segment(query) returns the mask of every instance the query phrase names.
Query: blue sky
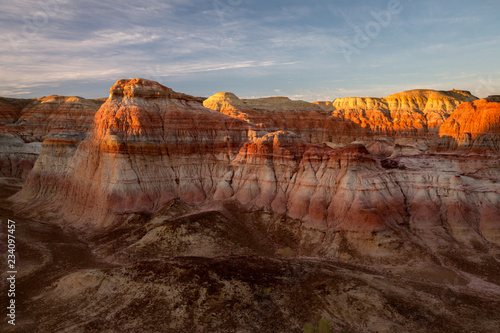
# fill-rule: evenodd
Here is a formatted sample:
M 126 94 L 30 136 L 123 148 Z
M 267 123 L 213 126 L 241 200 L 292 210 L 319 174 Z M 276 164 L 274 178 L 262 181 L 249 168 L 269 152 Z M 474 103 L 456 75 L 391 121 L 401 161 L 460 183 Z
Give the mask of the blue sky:
M 209 96 L 220 91 L 230 91 L 243 98 L 281 95 L 309 101 L 326 100 L 350 96 L 384 96 L 401 91 L 417 88 L 443 89 L 466 89 L 481 97 L 500 93 L 500 0 L 394 0 L 344 1 L 311 0 L 307 1 L 219 0 L 122 1 L 118 0 L 56 0 L 12 1 L 0 0 L 0 35 L 2 39 L 0 50 L 0 96 L 23 97 L 38 97 L 51 94 L 74 95 L 90 98 L 105 97 L 114 81 L 123 78 L 142 77 L 157 81 L 177 91 L 199 96 Z

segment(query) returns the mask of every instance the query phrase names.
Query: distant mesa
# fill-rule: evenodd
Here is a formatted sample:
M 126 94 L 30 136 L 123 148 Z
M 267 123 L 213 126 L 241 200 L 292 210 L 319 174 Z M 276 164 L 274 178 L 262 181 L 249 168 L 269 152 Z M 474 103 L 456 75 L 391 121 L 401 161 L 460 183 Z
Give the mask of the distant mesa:
M 438 131 L 441 125 L 461 103 L 478 99 L 466 91 L 453 90 L 449 91 L 439 91 L 418 89 L 402 92 L 382 98 L 362 98 L 354 97 L 340 98 L 330 102 L 326 101 L 311 103 L 300 101 L 295 101 L 282 97 L 251 99 L 239 99 L 236 95 L 227 92 L 217 93 L 204 101 L 204 106 L 232 117 L 244 120 L 265 130 L 274 131 L 281 129 L 293 131 L 311 142 L 336 141 L 333 137 L 341 138 L 345 141 L 352 141 L 358 138 L 382 135 L 433 137 Z
M 407 135 L 413 133 L 423 135 L 427 134 L 432 135 L 436 133 L 441 125 L 461 103 L 476 100 L 476 97 L 465 91 L 458 92 L 454 91 L 440 91 L 417 89 L 394 94 L 383 98 L 337 98 L 333 103 L 336 109 L 333 115 L 341 118 L 350 120 L 376 133 L 381 134 Z
M 104 101 L 86 99 L 74 96 L 69 97 L 65 96 L 50 95 L 52 96 L 42 97 L 37 99 L 25 100 L 15 120 L 5 124 L 8 126 L 6 130 L 23 138 L 23 140 L 31 142 L 36 141 L 41 141 L 48 136 L 68 129 L 86 132 L 91 125 L 95 114 Z
M 95 113 L 104 102 L 104 100 L 90 100 L 75 96 L 71 97 L 53 95 L 36 99 L 24 99 L 0 98 L 0 142 L 0 176 L 9 177 L 26 178 L 38 157 L 42 148 L 41 141 L 56 136 L 61 144 L 67 145 L 72 141 L 74 145 L 84 138 L 87 132 L 91 127 Z M 61 138 L 65 135 L 69 135 L 68 141 Z
M 244 120 L 252 126 L 261 130 L 271 132 L 282 130 L 291 131 L 301 136 L 306 140 L 312 143 L 319 143 L 332 140 L 333 136 L 337 136 L 340 140 L 349 141 L 350 139 L 343 139 L 342 136 L 352 136 L 351 134 L 357 132 L 357 126 L 348 122 L 343 122 L 338 119 L 330 117 L 332 109 L 327 109 L 321 105 L 300 101 L 295 101 L 285 97 L 275 97 L 252 99 L 241 99 L 231 93 L 224 92 L 215 94 L 204 101 L 203 105 L 207 108 L 222 113 L 233 118 Z
M 500 95 L 491 95 L 487 97 L 486 100 L 490 102 L 500 102 Z

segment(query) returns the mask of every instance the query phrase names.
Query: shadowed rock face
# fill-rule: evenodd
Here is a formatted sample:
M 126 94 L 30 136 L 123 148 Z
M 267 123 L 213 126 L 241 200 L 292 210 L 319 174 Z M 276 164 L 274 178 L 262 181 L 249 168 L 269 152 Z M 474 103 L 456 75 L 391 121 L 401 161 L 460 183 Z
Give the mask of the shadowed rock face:
M 18 119 L 21 112 L 22 107 L 13 103 L 8 99 L 7 99 L 0 97 L 0 126 L 13 123 Z
M 41 143 L 37 142 L 30 143 L 26 143 L 20 138 L 14 135 L 7 133 L 0 133 L 0 177 L 13 177 L 23 179 L 27 177 L 40 153 Z

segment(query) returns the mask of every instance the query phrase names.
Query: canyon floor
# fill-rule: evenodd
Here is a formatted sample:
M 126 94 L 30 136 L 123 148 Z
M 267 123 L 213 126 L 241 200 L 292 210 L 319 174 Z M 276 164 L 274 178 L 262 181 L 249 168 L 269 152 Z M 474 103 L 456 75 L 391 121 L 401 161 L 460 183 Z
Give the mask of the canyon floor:
M 223 214 L 198 209 L 192 214 L 186 205 L 175 202 L 161 211 L 163 229 L 158 227 L 158 217 L 134 216 L 111 234 L 84 240 L 78 239 L 75 234 L 47 221 L 27 219 L 13 211 L 7 198 L 22 188 L 22 180 L 3 177 L 0 204 L 1 220 L 14 219 L 17 224 L 18 255 L 17 310 L 16 326 L 2 324 L 4 332 L 303 332 L 307 326 L 327 322 L 334 332 L 497 332 L 500 325 L 500 275 L 494 265 L 477 263 L 474 269 L 431 264 L 389 266 L 352 264 L 338 261 L 272 253 L 266 245 L 267 240 L 259 236 L 255 221 L 232 218 L 228 206 Z M 176 234 L 177 243 L 169 245 L 189 254 L 190 242 L 197 242 L 191 256 L 164 257 L 153 249 L 168 232 Z M 219 256 L 209 244 L 195 239 L 197 232 L 212 235 L 228 255 Z M 195 229 L 188 232 L 178 231 L 184 226 Z M 242 222 L 247 229 L 244 233 L 238 233 Z M 204 220 L 219 228 L 208 227 Z M 5 292 L 1 302 L 5 305 Z M 157 231 L 151 234 L 147 229 Z

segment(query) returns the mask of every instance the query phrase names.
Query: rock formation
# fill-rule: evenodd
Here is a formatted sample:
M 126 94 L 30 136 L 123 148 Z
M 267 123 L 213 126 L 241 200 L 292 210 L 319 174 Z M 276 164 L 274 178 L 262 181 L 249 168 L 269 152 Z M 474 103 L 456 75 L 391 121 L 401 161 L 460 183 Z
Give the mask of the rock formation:
M 218 111 L 231 117 L 244 120 L 254 127 L 268 132 L 272 132 L 282 130 L 294 132 L 310 142 L 317 143 L 328 140 L 332 135 L 332 131 L 336 134 L 345 130 L 352 131 L 350 124 L 333 121 L 328 121 L 329 112 L 318 105 L 301 101 L 293 101 L 285 97 L 274 97 L 266 98 L 241 100 L 232 93 L 218 93 L 205 100 L 202 104 L 207 108 Z
M 438 131 L 439 127 L 461 103 L 477 99 L 468 92 L 462 91 L 411 90 L 381 98 L 339 98 L 332 103 L 336 109 L 332 116 L 350 120 L 378 134 L 390 134 L 404 136 L 421 135 Z
M 66 134 L 73 138 L 77 137 L 84 138 L 87 131 L 93 122 L 94 115 L 103 102 L 98 100 L 88 100 L 78 97 L 52 96 L 28 100 L 1 98 L 0 104 L 0 128 L 0 175 L 8 177 L 16 177 L 25 178 L 33 166 L 40 152 L 42 140 L 53 136 L 59 136 Z
M 500 104 L 500 95 L 491 95 L 487 97 L 486 100 L 490 101 L 491 102 L 499 102 Z
M 273 117 L 255 106 L 274 104 L 276 112 L 291 113 L 285 119 L 298 114 L 290 111 L 291 105 L 302 106 L 281 98 L 248 102 L 236 100 L 232 94 L 220 94 L 208 101 L 228 115 L 202 107 L 200 99 L 177 93 L 155 82 L 141 79 L 119 80 L 111 89 L 109 98 L 96 114 L 92 128 L 85 140 L 79 143 L 80 138 L 63 136 L 44 141 L 41 154 L 23 189 L 14 197 L 20 208 L 26 205 L 44 214 L 57 211 L 73 226 L 91 233 L 97 233 L 117 227 L 132 213 L 155 214 L 176 197 L 200 207 L 232 200 L 242 205 L 243 210 L 264 212 L 285 218 L 298 226 L 288 230 L 298 242 L 298 253 L 367 261 L 371 258 L 388 258 L 394 262 L 410 256 L 429 261 L 441 248 L 437 238 L 453 240 L 465 246 L 488 248 L 492 244 L 500 245 L 500 226 L 494 219 L 500 212 L 498 160 L 442 155 L 426 155 L 427 146 L 400 138 L 338 145 L 311 144 L 297 134 L 283 130 L 266 134 L 264 129 L 279 125 L 268 123 Z M 429 93 L 418 91 L 386 99 L 393 110 L 407 110 L 413 108 L 408 101 L 426 110 L 411 126 L 436 116 L 438 109 L 445 113 L 446 103 L 429 102 Z M 381 106 L 381 100 L 358 101 L 373 111 Z M 271 218 L 265 222 L 276 227 L 279 219 Z M 317 109 L 312 117 L 324 115 L 324 111 Z M 474 181 L 481 176 L 482 182 Z M 233 111 L 227 110 L 237 104 Z
M 441 127 L 439 132 L 440 136 L 444 138 L 444 142 L 448 141 L 452 147 L 479 149 L 490 149 L 494 151 L 500 151 L 500 103 L 494 98 L 490 98 L 467 103 L 460 105 L 452 115 Z
M 33 167 L 34 164 L 39 155 L 41 147 L 41 143 L 38 142 L 26 143 L 20 138 L 14 135 L 7 133 L 0 133 L 0 177 L 12 177 L 25 179 Z
M 5 211 L 5 199 L 18 190 L 14 179 L 0 179 L 0 211 L 1 215 L 31 217 L 16 229 L 24 251 L 37 254 L 23 261 L 19 290 L 19 306 L 32 316 L 19 324 L 21 331 L 99 330 L 230 331 L 299 331 L 322 318 L 337 331 L 474 331 L 495 332 L 498 327 L 500 302 L 500 163 L 498 146 L 499 108 L 494 98 L 474 101 L 468 92 L 409 91 L 384 98 L 344 99 L 313 104 L 279 97 L 244 101 L 229 93 L 218 94 L 206 100 L 182 94 L 147 79 L 118 80 L 89 124 L 93 102 L 56 97 L 8 114 L 0 139 L 2 176 L 27 177 L 21 190 L 9 198 L 12 210 Z M 439 127 L 442 138 L 437 150 L 432 139 Z M 82 116 L 76 124 L 63 110 Z M 64 232 L 60 226 L 71 228 L 75 233 Z M 28 159 L 37 160 L 31 171 Z M 51 126 L 41 126 L 46 116 Z
M 66 130 L 77 131 L 84 133 L 87 131 L 93 122 L 94 115 L 101 105 L 101 101 L 83 99 L 79 97 L 68 97 L 52 95 L 35 100 L 28 105 L 22 110 L 19 118 L 13 125 L 9 126 L 9 130 L 15 133 L 26 141 L 43 141 L 43 139 L 51 135 L 60 133 Z
M 0 97 L 0 126 L 14 123 L 19 118 L 22 108 L 32 100 L 20 99 L 8 98 Z
M 477 99 L 467 91 L 455 91 L 413 90 L 396 94 L 383 98 L 339 98 L 332 102 L 321 102 L 309 103 L 301 101 L 293 101 L 284 97 L 278 97 L 254 99 L 240 99 L 232 93 L 218 93 L 204 101 L 204 106 L 235 118 L 242 119 L 253 125 L 268 131 L 287 130 L 292 131 L 312 143 L 331 142 L 350 142 L 357 139 L 370 137 L 374 135 L 390 135 L 402 137 L 431 137 L 438 131 L 439 127 L 460 103 Z
M 246 140 L 250 131 L 248 124 L 204 108 L 199 99 L 174 92 L 170 89 L 147 79 L 119 80 L 111 89 L 109 98 L 96 114 L 92 130 L 84 141 L 76 147 L 72 142 L 66 144 L 67 140 L 46 140 L 39 158 L 19 197 L 29 201 L 40 201 L 43 206 L 50 202 L 59 208 L 71 206 L 67 220 L 77 220 L 81 227 L 89 224 L 87 228 L 108 227 L 116 222 L 116 214 L 125 214 L 139 211 L 150 212 L 160 208 L 171 199 L 178 197 L 189 202 L 203 201 L 216 191 L 216 186 L 229 171 L 229 161 L 238 151 L 239 146 Z M 83 215 L 90 217 L 81 219 Z

